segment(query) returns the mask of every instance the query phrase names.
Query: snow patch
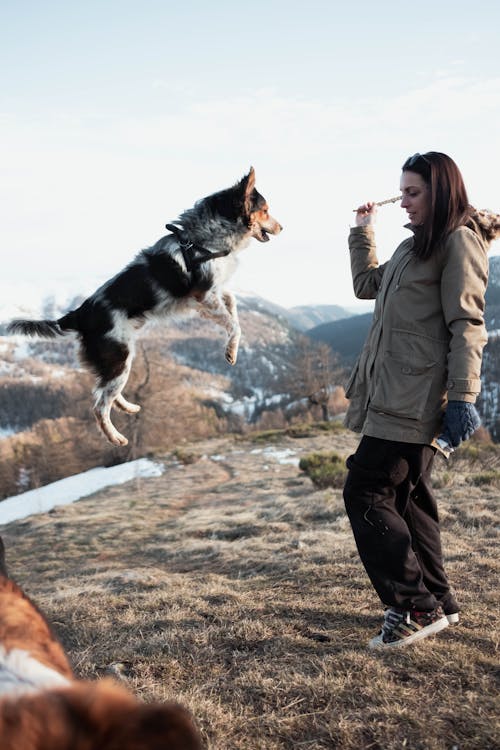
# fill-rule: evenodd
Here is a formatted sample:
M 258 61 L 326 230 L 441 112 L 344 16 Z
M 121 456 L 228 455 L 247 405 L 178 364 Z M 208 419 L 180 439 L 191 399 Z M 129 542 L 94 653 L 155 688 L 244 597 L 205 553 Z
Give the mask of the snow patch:
M 121 484 L 140 477 L 146 478 L 160 476 L 164 469 L 163 465 L 144 458 L 107 468 L 99 467 L 57 481 L 46 486 L 10 497 L 0 502 L 0 524 L 4 524 L 19 520 L 35 514 L 47 512 L 57 506 L 69 504 L 109 486 Z
M 271 446 L 262 449 L 258 448 L 251 451 L 252 454 L 261 454 L 267 458 L 274 458 L 280 465 L 290 465 L 299 466 L 299 458 L 296 458 L 296 452 L 290 449 L 285 449 L 279 450 Z
M 0 427 L 0 439 L 6 438 L 16 434 L 17 430 L 15 428 L 8 426 L 4 427 Z

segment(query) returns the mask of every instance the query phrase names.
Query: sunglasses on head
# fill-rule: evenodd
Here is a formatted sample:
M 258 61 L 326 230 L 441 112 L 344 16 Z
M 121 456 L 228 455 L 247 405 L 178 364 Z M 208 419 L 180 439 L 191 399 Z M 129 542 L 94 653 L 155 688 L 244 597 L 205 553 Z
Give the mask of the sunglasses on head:
M 414 166 L 419 159 L 422 159 L 426 164 L 430 166 L 430 162 L 428 158 L 424 155 L 421 154 L 417 152 L 413 156 L 409 157 L 409 158 L 406 163 L 408 168 L 409 167 Z

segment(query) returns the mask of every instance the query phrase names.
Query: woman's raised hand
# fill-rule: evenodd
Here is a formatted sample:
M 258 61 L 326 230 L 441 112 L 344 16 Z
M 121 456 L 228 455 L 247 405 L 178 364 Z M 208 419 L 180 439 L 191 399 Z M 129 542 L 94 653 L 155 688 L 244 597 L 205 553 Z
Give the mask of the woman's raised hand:
M 365 226 L 369 225 L 374 224 L 376 218 L 377 208 L 377 204 L 370 201 L 358 207 L 356 214 L 355 220 L 357 226 Z

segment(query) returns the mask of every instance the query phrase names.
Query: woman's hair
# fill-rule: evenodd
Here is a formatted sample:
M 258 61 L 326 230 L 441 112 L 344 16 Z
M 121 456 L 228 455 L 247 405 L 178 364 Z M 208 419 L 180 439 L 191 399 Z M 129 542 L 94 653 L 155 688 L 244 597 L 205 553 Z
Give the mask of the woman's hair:
M 445 154 L 431 151 L 424 154 L 416 154 L 406 160 L 402 167 L 403 172 L 408 171 L 414 172 L 420 175 L 430 189 L 430 210 L 421 230 L 417 233 L 414 249 L 415 254 L 422 260 L 430 258 L 438 248 L 442 246 L 448 235 L 460 226 L 466 224 L 470 216 L 471 209 L 462 176 L 455 162 Z

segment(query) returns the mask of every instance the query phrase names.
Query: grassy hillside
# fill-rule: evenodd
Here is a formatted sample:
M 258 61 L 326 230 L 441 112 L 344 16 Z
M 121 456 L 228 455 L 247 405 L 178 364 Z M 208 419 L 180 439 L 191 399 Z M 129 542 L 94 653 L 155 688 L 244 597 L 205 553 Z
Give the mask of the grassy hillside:
M 50 616 L 80 676 L 93 678 L 112 673 L 146 700 L 176 697 L 194 712 L 210 750 L 342 749 L 474 750 L 500 747 L 497 718 L 498 674 L 498 455 L 496 448 L 472 444 L 457 454 L 450 465 L 438 458 L 436 477 L 448 571 L 463 606 L 462 624 L 414 647 L 394 653 L 367 652 L 366 642 L 379 629 L 381 610 L 358 559 L 338 488 L 317 490 L 295 462 L 310 452 L 334 450 L 345 457 L 356 447 L 356 436 L 342 430 L 278 433 L 251 439 L 222 438 L 193 444 L 161 457 L 167 467 L 163 476 L 111 488 L 75 504 L 2 528 L 11 573 Z

